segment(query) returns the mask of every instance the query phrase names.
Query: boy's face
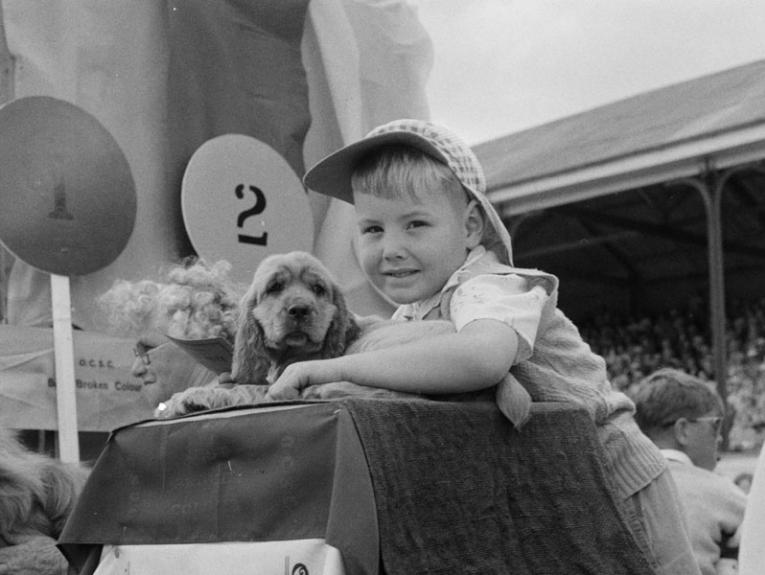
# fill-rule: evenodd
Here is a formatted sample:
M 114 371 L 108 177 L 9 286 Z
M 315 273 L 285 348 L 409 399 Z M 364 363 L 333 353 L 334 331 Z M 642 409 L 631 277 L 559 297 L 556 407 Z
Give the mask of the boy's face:
M 448 279 L 464 262 L 468 251 L 480 243 L 480 231 L 473 230 L 472 212 L 477 211 L 475 207 L 458 209 L 442 194 L 435 193 L 423 194 L 417 199 L 406 198 L 386 199 L 367 194 L 354 193 L 358 240 L 357 245 L 363 271 L 367 277 L 380 291 L 397 304 L 410 303 L 424 299 L 440 291 Z

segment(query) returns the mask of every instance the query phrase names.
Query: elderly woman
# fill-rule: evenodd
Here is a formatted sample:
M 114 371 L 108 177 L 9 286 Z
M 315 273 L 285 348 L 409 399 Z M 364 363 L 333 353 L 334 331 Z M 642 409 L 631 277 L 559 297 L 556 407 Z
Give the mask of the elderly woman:
M 123 336 L 136 338 L 135 359 L 131 373 L 143 381 L 144 391 L 152 405 L 159 406 L 174 393 L 191 386 L 203 385 L 215 381 L 217 374 L 203 366 L 166 336 L 184 339 L 199 339 L 219 337 L 233 345 L 239 300 L 245 288 L 229 278 L 231 264 L 222 260 L 210 265 L 200 259 L 188 259 L 167 271 L 162 281 L 144 280 L 135 281 L 117 280 L 111 288 L 99 298 L 99 304 L 105 313 L 107 323 L 106 330 Z

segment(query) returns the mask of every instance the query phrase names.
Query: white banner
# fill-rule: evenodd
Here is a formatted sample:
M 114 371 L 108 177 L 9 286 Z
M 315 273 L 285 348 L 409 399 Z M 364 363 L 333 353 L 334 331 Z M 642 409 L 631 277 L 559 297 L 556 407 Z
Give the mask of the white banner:
M 143 575 L 164 575 L 170 573 L 182 573 L 186 575 L 345 575 L 341 553 L 335 548 L 326 544 L 322 538 L 290 541 L 157 545 L 125 545 L 104 547 L 99 565 L 93 575 L 122 575 L 126 573 L 139 573 Z
M 154 396 L 155 390 L 145 389 L 140 379 L 133 377 L 130 372 L 134 357 L 132 350 L 134 340 L 110 337 L 99 333 L 74 330 L 73 335 L 78 428 L 82 431 L 110 431 L 117 427 L 151 417 L 155 403 Z M 0 419 L 5 427 L 21 429 L 57 429 L 56 390 L 53 333 L 52 329 L 0 326 Z

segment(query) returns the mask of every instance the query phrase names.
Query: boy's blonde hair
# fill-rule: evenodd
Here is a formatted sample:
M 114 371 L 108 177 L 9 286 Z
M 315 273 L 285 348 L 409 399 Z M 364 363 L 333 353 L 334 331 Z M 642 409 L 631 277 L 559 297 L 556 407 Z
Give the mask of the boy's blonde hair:
M 388 146 L 404 146 L 421 152 L 447 167 L 462 185 L 462 189 L 477 203 L 484 220 L 484 231 L 481 242 L 486 249 L 494 252 L 502 263 L 513 265 L 511 238 L 501 218 L 486 195 L 486 181 L 480 161 L 465 142 L 445 127 L 423 120 L 405 118 L 389 122 L 375 128 L 360 140 L 348 145 L 324 158 L 307 171 L 303 179 L 307 188 L 353 204 L 353 191 L 352 178 L 359 161 L 378 152 Z M 395 193 L 400 189 L 412 194 L 412 186 L 388 186 L 386 193 Z M 406 183 L 406 179 L 398 179 Z
M 416 201 L 427 195 L 437 195 L 445 197 L 458 213 L 466 208 L 471 198 L 456 175 L 444 164 L 435 160 L 423 152 L 411 147 L 393 145 L 382 147 L 362 158 L 355 166 L 351 178 L 351 185 L 355 193 L 366 194 L 387 199 L 405 198 Z

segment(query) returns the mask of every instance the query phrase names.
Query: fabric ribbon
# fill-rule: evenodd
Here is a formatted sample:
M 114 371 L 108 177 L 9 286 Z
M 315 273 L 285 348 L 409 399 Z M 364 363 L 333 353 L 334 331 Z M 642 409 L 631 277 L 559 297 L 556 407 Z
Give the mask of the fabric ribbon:
M 519 430 L 528 419 L 530 414 L 532 400 L 529 393 L 510 372 L 500 382 L 496 388 L 496 403 L 499 409 L 508 420 L 512 423 L 515 428 Z

